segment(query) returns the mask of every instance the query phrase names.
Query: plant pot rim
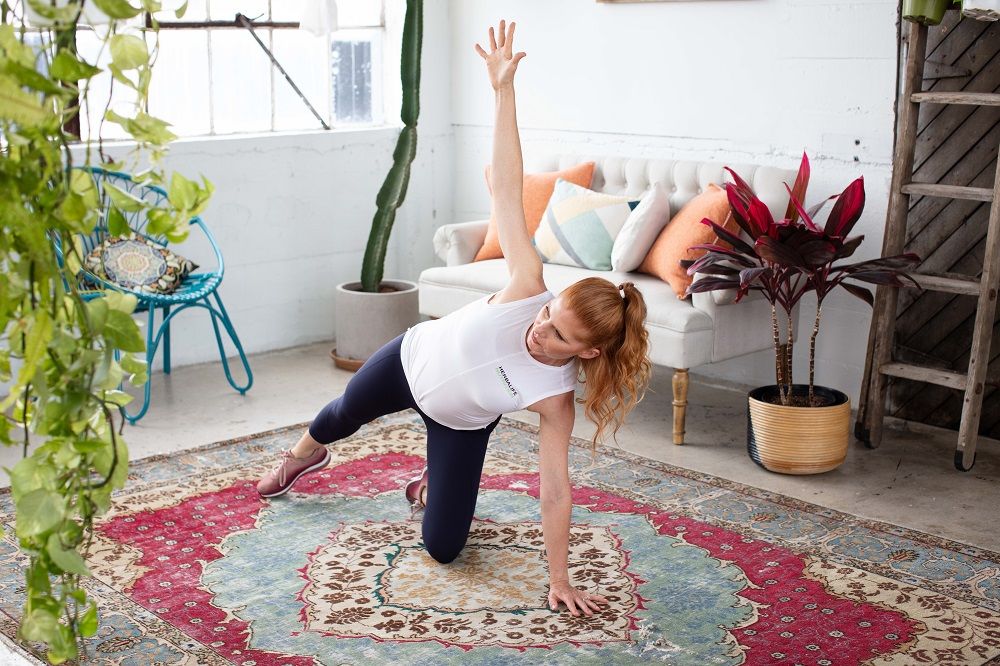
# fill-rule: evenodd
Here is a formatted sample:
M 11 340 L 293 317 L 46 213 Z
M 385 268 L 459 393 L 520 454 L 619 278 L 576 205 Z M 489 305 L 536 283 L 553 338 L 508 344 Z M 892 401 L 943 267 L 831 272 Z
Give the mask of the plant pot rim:
M 773 403 L 765 399 L 765 396 L 777 394 L 778 390 L 777 383 L 758 387 L 748 392 L 748 399 L 777 409 L 794 410 L 812 410 L 835 409 L 841 408 L 846 404 L 850 403 L 849 397 L 842 391 L 820 385 L 814 385 L 814 392 L 818 395 L 825 395 L 834 399 L 834 403 L 818 406 L 796 405 L 784 405 Z M 798 396 L 808 395 L 808 384 L 792 384 L 792 394 Z
M 393 279 L 383 279 L 380 284 L 384 286 L 391 286 L 399 288 L 397 291 L 385 293 L 379 292 L 376 293 L 361 291 L 361 281 L 352 281 L 341 283 L 336 286 L 337 291 L 350 293 L 354 295 L 377 297 L 411 292 L 418 289 L 418 284 L 409 280 L 401 279 Z

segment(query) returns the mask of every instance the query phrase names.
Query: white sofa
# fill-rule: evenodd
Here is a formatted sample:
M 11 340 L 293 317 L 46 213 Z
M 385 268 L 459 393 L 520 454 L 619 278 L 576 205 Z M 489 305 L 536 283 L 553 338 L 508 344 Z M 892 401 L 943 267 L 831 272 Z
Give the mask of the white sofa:
M 556 294 L 583 277 L 600 276 L 613 282 L 632 281 L 642 293 L 648 308 L 647 322 L 650 344 L 650 359 L 654 364 L 673 368 L 674 444 L 683 444 L 688 369 L 773 347 L 769 304 L 754 291 L 740 304 L 732 304 L 732 293 L 720 292 L 697 294 L 686 300 L 678 299 L 669 284 L 647 274 L 597 271 L 544 263 L 544 280 L 551 291 Z M 672 215 L 710 183 L 723 184 L 728 165 L 750 184 L 777 220 L 783 215 L 789 197 L 783 183 L 793 184 L 795 171 L 762 166 L 631 158 L 564 155 L 546 157 L 528 165 L 531 172 L 559 170 L 587 160 L 597 163 L 591 189 L 638 198 L 656 181 L 669 192 Z M 509 276 L 504 259 L 472 262 L 484 240 L 489 220 L 479 220 L 441 226 L 434 235 L 435 252 L 447 265 L 425 269 L 419 277 L 419 307 L 421 314 L 438 318 L 504 286 Z

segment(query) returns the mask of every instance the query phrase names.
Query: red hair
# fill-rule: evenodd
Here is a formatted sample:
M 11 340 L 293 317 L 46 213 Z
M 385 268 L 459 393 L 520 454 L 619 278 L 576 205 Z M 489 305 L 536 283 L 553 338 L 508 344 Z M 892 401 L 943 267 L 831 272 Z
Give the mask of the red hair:
M 604 278 L 592 277 L 577 281 L 558 295 L 580 321 L 587 332 L 584 342 L 602 352 L 594 358 L 579 358 L 586 393 L 576 401 L 585 405 L 585 415 L 598 426 L 593 439 L 594 446 L 610 427 L 613 438 L 628 414 L 642 398 L 648 385 L 651 373 L 651 364 L 648 358 L 648 334 L 645 324 L 647 309 L 641 293 L 630 281 L 617 286 Z

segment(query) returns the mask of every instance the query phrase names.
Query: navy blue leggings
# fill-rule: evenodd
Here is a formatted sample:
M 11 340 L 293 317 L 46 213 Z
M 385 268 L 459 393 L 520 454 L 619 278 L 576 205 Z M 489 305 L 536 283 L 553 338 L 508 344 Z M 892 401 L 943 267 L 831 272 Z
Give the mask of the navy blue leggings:
M 422 526 L 423 541 L 430 555 L 440 563 L 448 563 L 456 558 L 466 543 L 474 514 L 488 440 L 500 417 L 486 427 L 476 430 L 456 430 L 436 422 L 419 409 L 410 390 L 403 371 L 400 355 L 402 334 L 373 354 L 349 381 L 344 394 L 324 407 L 309 427 L 309 433 L 317 442 L 328 444 L 352 435 L 363 425 L 378 417 L 407 409 L 415 409 L 423 419 L 427 432 L 428 488 Z

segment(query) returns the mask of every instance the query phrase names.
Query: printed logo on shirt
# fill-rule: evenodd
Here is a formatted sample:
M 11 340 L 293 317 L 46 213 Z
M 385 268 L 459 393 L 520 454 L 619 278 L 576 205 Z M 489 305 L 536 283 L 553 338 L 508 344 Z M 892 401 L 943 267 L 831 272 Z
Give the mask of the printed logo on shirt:
M 503 381 L 510 396 L 515 398 L 518 394 L 518 392 L 508 377 L 502 366 L 496 366 L 496 373 Z

